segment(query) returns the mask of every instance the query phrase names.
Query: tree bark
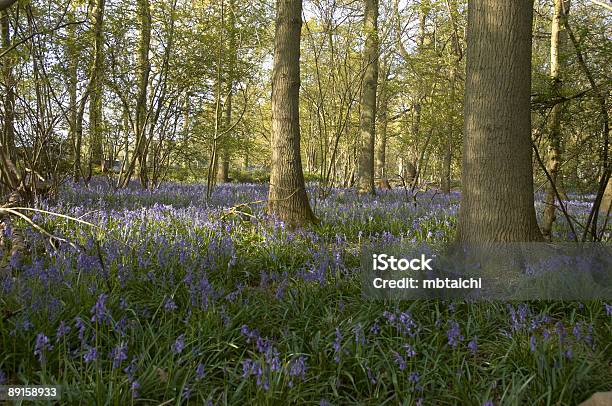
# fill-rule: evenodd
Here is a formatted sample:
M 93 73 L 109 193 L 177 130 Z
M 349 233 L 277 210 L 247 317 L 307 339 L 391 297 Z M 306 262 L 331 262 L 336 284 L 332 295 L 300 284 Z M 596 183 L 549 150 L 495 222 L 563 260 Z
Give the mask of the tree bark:
M 228 49 L 230 53 L 230 59 L 226 77 L 227 87 L 227 99 L 225 105 L 225 110 L 224 125 L 226 129 L 232 127 L 232 101 L 235 71 L 235 67 L 237 59 L 237 48 L 235 36 L 235 17 L 236 9 L 234 0 L 230 0 L 229 4 L 228 29 L 229 44 Z M 229 181 L 230 153 L 230 148 L 228 145 L 228 138 L 231 139 L 232 133 L 225 135 L 226 140 L 224 140 L 221 150 L 221 163 L 217 178 L 218 183 L 224 183 Z
M 361 147 L 358 172 L 357 189 L 359 193 L 364 194 L 368 193 L 375 194 L 374 177 L 374 159 L 377 87 L 378 75 L 379 50 L 378 27 L 378 0 L 365 0 L 364 30 L 365 44 L 363 58 L 365 71 L 364 72 L 361 97 L 360 116 L 360 125 Z
M 530 104 L 533 0 L 468 0 L 467 72 L 466 79 L 463 170 L 462 175 L 463 193 L 459 215 L 457 239 L 459 243 L 479 243 L 539 241 L 543 239 L 537 224 L 534 206 Z
M 148 85 L 151 67 L 149 56 L 151 37 L 151 28 L 152 24 L 149 0 L 138 0 L 137 5 L 140 30 L 139 46 L 137 60 L 138 82 L 138 96 L 137 96 L 135 128 L 136 134 L 136 151 L 138 163 L 139 176 L 142 187 L 147 187 L 148 183 L 147 154 L 148 144 L 147 140 L 146 127 L 148 111 L 147 104 L 147 99 Z
M 66 58 L 68 66 L 68 82 L 69 104 L 68 114 L 69 126 L 69 138 L 72 144 L 73 154 L 72 177 L 74 182 L 78 182 L 81 174 L 81 142 L 80 135 L 77 131 L 78 107 L 77 97 L 78 77 L 78 53 L 76 49 L 76 25 L 71 25 L 67 27 L 66 53 Z M 74 13 L 72 7 L 68 15 L 68 17 L 72 23 L 74 20 Z
M 297 227 L 317 221 L 311 209 L 305 187 L 301 158 L 300 146 L 299 105 L 300 73 L 300 46 L 302 19 L 302 0 L 276 0 L 276 12 L 275 45 L 272 90 L 272 121 L 271 142 L 272 146 L 271 173 L 268 208 L 269 212 L 292 227 Z
M 13 72 L 13 55 L 6 55 L 3 59 L 3 66 L 2 73 L 5 86 L 4 105 L 4 125 L 2 131 L 2 146 L 6 155 L 14 162 L 16 158 L 15 143 L 14 135 L 15 131 L 14 126 L 15 114 L 14 110 L 15 102 L 15 87 L 16 83 Z M 2 38 L 2 49 L 6 50 L 10 48 L 11 44 L 10 26 L 8 12 L 3 11 L 0 16 L 0 22 Z
M 0 0 L 0 11 L 3 11 L 7 9 L 13 5 L 17 0 Z
M 386 181 L 387 174 L 386 171 L 386 158 L 387 140 L 388 118 L 389 95 L 388 82 L 389 73 L 390 68 L 388 67 L 382 71 L 384 71 L 379 100 L 379 112 L 378 116 L 380 124 L 380 130 L 376 139 L 376 153 L 375 160 L 376 178 L 384 182 Z
M 91 152 L 91 156 L 90 169 L 92 164 L 101 165 L 104 158 L 102 136 L 102 107 L 104 56 L 104 24 L 105 0 L 96 0 L 94 4 L 93 16 L 94 22 L 94 66 L 92 78 L 89 111 Z
M 555 185 L 559 190 L 560 165 L 562 153 L 561 149 L 562 139 L 560 128 L 563 103 L 556 103 L 553 107 L 550 115 L 549 130 L 549 149 L 547 169 L 549 173 L 552 183 L 547 184 L 545 199 L 545 204 L 542 227 L 542 232 L 545 239 L 551 240 L 553 224 L 556 218 L 556 195 L 554 189 Z M 551 30 L 551 47 L 550 74 L 552 82 L 552 97 L 561 97 L 562 85 L 563 52 L 567 41 L 567 34 L 565 28 L 564 20 L 569 12 L 570 4 L 570 0 L 554 0 L 554 12 Z

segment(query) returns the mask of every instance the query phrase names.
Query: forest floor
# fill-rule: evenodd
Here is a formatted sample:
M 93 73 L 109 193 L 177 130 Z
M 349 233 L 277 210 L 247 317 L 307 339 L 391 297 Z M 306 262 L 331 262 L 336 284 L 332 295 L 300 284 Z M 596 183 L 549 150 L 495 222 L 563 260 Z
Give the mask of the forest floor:
M 390 303 L 362 299 L 359 274 L 359 252 L 364 243 L 393 243 L 402 240 L 434 243 L 452 240 L 460 194 L 442 195 L 433 191 L 419 195 L 414 205 L 401 189 L 382 193 L 375 197 L 358 197 L 350 190 L 333 190 L 327 198 L 312 200 L 322 225 L 295 233 L 264 218 L 262 203 L 231 210 L 240 204 L 266 200 L 267 185 L 232 184 L 219 186 L 208 203 L 203 185 L 166 184 L 154 191 L 142 191 L 135 187 L 114 192 L 98 181 L 89 187 L 77 186 L 64 189 L 57 201 L 45 203 L 42 208 L 93 223 L 94 227 L 56 216 L 36 214 L 33 219 L 50 232 L 71 242 L 50 245 L 49 239 L 34 230 L 27 233 L 31 254 L 10 264 L 15 278 L 0 279 L 0 383 L 63 385 L 62 404 L 181 404 L 310 404 L 503 405 L 510 404 L 575 405 L 597 391 L 612 390 L 612 306 L 601 301 L 505 303 L 425 300 Z M 589 197 L 571 196 L 569 212 L 580 220 L 588 215 Z M 559 239 L 568 238 L 568 229 L 561 218 L 554 235 Z

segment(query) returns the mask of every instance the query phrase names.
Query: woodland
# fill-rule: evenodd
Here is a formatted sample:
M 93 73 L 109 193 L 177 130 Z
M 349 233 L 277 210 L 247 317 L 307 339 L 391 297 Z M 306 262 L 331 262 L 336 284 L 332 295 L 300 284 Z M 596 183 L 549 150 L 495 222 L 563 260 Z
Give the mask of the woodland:
M 589 300 L 368 300 L 362 293 L 361 254 L 371 248 L 414 243 L 436 247 L 506 244 L 595 244 L 609 251 L 612 238 L 612 187 L 610 159 L 610 97 L 612 90 L 612 2 L 605 0 L 0 0 L 0 385 L 60 385 L 62 404 L 253 404 L 576 405 L 598 392 L 612 391 L 612 296 Z

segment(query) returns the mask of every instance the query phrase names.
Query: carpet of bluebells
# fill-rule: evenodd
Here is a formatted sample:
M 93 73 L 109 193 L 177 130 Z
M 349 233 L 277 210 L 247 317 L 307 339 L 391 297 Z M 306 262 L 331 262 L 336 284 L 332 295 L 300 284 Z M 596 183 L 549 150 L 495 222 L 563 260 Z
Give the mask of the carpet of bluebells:
M 0 384 L 55 384 L 63 386 L 62 404 L 249 404 L 308 404 L 503 405 L 509 404 L 575 405 L 597 391 L 612 390 L 612 305 L 601 302 L 531 302 L 527 303 L 422 301 L 387 303 L 362 299 L 358 259 L 363 244 L 396 242 L 400 240 L 435 243 L 452 240 L 459 201 L 458 192 L 447 196 L 432 191 L 420 194 L 414 203 L 401 189 L 381 193 L 376 197 L 358 197 L 350 190 L 334 190 L 324 199 L 312 190 L 312 203 L 322 225 L 294 232 L 265 216 L 263 203 L 237 206 L 266 199 L 267 185 L 230 184 L 217 187 L 209 201 L 203 185 L 166 184 L 154 191 L 143 191 L 134 186 L 116 192 L 98 180 L 88 187 L 74 185 L 66 188 L 56 200 L 42 203 L 40 208 L 91 223 L 96 227 L 40 212 L 32 218 L 52 234 L 68 240 L 60 244 L 31 229 L 26 234 L 30 248 L 28 255 L 10 262 L 11 276 L 0 277 Z M 572 196 L 567 209 L 578 219 L 586 218 L 592 196 Z M 569 239 L 567 226 L 561 218 L 554 233 L 557 240 Z

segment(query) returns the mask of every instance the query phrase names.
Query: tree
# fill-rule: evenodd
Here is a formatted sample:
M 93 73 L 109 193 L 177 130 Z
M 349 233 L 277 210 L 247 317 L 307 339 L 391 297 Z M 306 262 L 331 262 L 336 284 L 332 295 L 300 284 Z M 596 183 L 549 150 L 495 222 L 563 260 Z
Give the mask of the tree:
M 272 84 L 272 126 L 271 137 L 272 155 L 268 211 L 293 228 L 316 221 L 307 196 L 302 168 L 300 145 L 299 108 L 300 68 L 300 46 L 302 19 L 302 0 L 276 0 L 276 8 L 275 45 Z
M 146 187 L 148 182 L 147 169 L 147 138 L 146 134 L 147 112 L 147 93 L 151 64 L 149 58 L 149 54 L 151 38 L 151 26 L 152 24 L 149 0 L 138 0 L 138 15 L 140 27 L 140 34 L 138 54 L 138 93 L 136 111 L 136 126 L 137 152 L 139 167 L 139 175 L 142 186 Z
M 555 220 L 556 206 L 555 208 L 556 196 L 555 190 L 560 173 L 561 153 L 561 147 L 562 137 L 560 129 L 563 104 L 559 102 L 554 105 L 550 114 L 549 136 L 549 145 L 548 170 L 550 177 L 550 181 L 547 186 L 546 190 L 544 214 L 543 218 L 542 229 L 543 236 L 550 241 L 551 238 L 552 227 Z M 567 35 L 564 22 L 569 12 L 570 0 L 554 0 L 554 11 L 551 32 L 550 59 L 550 74 L 552 82 L 552 97 L 560 97 L 562 88 L 562 79 L 563 53 L 567 40 Z
M 92 14 L 94 22 L 94 57 L 91 87 L 90 110 L 89 116 L 90 122 L 90 133 L 91 147 L 89 166 L 90 172 L 94 163 L 99 165 L 104 158 L 102 140 L 102 108 L 104 56 L 104 22 L 105 0 L 96 0 L 93 4 L 93 10 Z
M 226 78 L 227 94 L 224 109 L 224 126 L 226 130 L 232 126 L 232 96 L 234 84 L 235 68 L 237 58 L 236 29 L 235 24 L 236 16 L 235 0 L 230 0 L 229 8 L 230 8 L 228 25 L 227 29 L 228 41 L 228 50 L 230 54 L 227 69 Z M 230 152 L 230 148 L 226 139 L 222 146 L 221 163 L 217 177 L 219 183 L 229 182 Z
M 534 206 L 530 104 L 533 0 L 468 0 L 467 61 L 462 179 L 463 193 L 459 215 L 457 240 L 461 243 L 522 242 L 543 240 L 537 224 Z
M 379 52 L 378 25 L 378 0 L 365 0 L 364 28 L 365 44 L 363 57 L 364 71 L 361 99 L 360 122 L 361 145 L 357 185 L 358 193 L 375 193 L 374 182 L 374 159 L 375 137 L 376 108 Z

